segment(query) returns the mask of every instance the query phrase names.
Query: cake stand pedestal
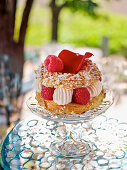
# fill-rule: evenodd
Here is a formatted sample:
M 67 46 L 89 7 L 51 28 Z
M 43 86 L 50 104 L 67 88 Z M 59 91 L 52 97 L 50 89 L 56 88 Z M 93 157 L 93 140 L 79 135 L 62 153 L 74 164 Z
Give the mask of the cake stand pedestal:
M 92 148 L 92 143 L 89 142 L 89 143 L 83 139 L 79 138 L 80 139 L 75 139 L 73 138 L 71 132 L 72 134 L 72 124 L 66 124 L 66 136 L 63 140 L 59 141 L 55 141 L 51 144 L 50 149 L 51 153 L 56 157 L 65 158 L 69 158 L 69 159 L 73 158 L 77 158 L 78 156 L 78 158 L 83 157 L 91 152 Z
M 66 134 L 64 139 L 60 140 L 55 140 L 50 146 L 50 150 L 52 154 L 56 157 L 61 158 L 79 158 L 83 157 L 91 152 L 92 148 L 92 144 L 91 142 L 80 138 L 81 137 L 76 137 L 76 139 L 75 140 L 72 136 L 72 132 L 73 124 L 76 123 L 82 123 L 87 122 L 94 118 L 103 113 L 110 107 L 113 102 L 113 99 L 112 92 L 109 90 L 106 91 L 106 96 L 101 105 L 100 105 L 96 108 L 85 112 L 85 113 L 80 114 L 76 114 L 68 115 L 70 114 L 60 115 L 56 114 L 49 111 L 38 105 L 38 102 L 36 101 L 34 96 L 29 98 L 27 102 L 27 105 L 32 112 L 44 119 L 49 120 L 55 122 L 63 122 L 66 128 Z

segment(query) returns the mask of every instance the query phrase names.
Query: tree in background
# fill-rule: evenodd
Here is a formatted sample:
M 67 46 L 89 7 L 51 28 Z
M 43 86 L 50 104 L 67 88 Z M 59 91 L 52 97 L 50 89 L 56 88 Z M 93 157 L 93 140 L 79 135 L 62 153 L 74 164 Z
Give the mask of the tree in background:
M 52 15 L 52 39 L 53 41 L 57 41 L 58 37 L 58 23 L 59 15 L 61 11 L 64 7 L 67 7 L 71 9 L 75 12 L 75 11 L 80 10 L 89 14 L 93 16 L 94 14 L 95 16 L 95 8 L 99 7 L 98 6 L 98 4 L 92 0 L 51 0 L 50 7 L 51 7 Z
M 26 0 L 26 2 L 23 13 L 20 27 L 19 36 L 17 41 L 14 40 L 15 24 L 16 12 L 17 4 L 17 0 L 0 0 L 0 55 L 5 54 L 9 55 L 10 59 L 10 63 L 11 71 L 19 73 L 21 78 L 22 78 L 23 69 L 24 57 L 24 44 L 26 32 L 28 21 L 29 16 L 33 2 L 33 0 Z

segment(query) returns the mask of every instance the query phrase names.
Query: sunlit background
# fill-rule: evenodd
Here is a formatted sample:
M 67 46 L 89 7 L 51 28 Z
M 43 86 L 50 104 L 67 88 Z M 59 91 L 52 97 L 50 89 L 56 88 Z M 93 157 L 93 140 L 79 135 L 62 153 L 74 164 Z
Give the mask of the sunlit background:
M 25 45 L 24 50 L 25 60 L 23 70 L 23 75 L 20 93 L 18 95 L 11 97 L 12 102 L 9 104 L 4 104 L 8 102 L 8 101 L 2 97 L 2 87 L 0 90 L 0 133 L 0 140 L 4 137 L 9 130 L 20 120 L 32 114 L 27 108 L 25 103 L 28 97 L 31 93 L 34 87 L 34 71 L 44 60 L 47 55 L 52 54 L 57 54 L 64 48 L 84 54 L 87 50 L 94 53 L 93 61 L 95 61 L 101 70 L 103 74 L 103 81 L 106 86 L 112 88 L 114 92 L 115 96 L 114 104 L 111 110 L 109 110 L 107 114 L 112 116 L 125 122 L 127 117 L 126 115 L 127 109 L 126 103 L 127 99 L 127 0 L 93 0 L 93 5 L 91 2 L 91 6 L 85 7 L 81 4 L 76 4 L 76 1 L 73 2 L 78 6 L 73 6 L 72 0 L 68 0 L 68 6 L 64 5 L 59 14 L 58 19 L 57 41 L 53 38 L 52 31 L 52 19 L 51 0 L 35 0 L 33 4 L 28 22 L 28 25 L 25 40 Z M 16 11 L 14 40 L 17 41 L 19 36 L 21 20 L 26 0 L 18 0 L 18 3 Z M 59 7 L 66 1 L 62 0 L 62 1 L 57 0 L 55 4 Z M 19 88 L 17 84 L 19 82 L 17 77 L 13 80 L 16 88 L 14 89 Z M 95 5 L 96 2 L 98 6 Z
M 64 7 L 61 11 L 59 15 L 58 32 L 58 43 L 68 43 L 73 45 L 76 47 L 84 47 L 84 46 L 101 48 L 102 38 L 106 35 L 109 39 L 109 48 L 110 54 L 117 54 L 115 53 L 123 54 L 125 49 L 127 48 L 127 23 L 126 12 L 127 14 L 126 5 L 127 1 L 121 0 L 115 0 L 109 1 L 101 0 L 96 2 L 98 2 L 98 6 L 95 10 L 95 14 L 91 15 L 88 12 L 77 7 L 75 10 L 71 7 Z M 31 46 L 35 49 L 35 47 L 42 47 L 42 45 L 51 41 L 51 18 L 52 16 L 51 9 L 49 6 L 50 1 L 46 0 L 42 2 L 38 0 L 34 2 L 32 10 L 30 15 L 29 24 L 27 29 L 27 33 L 26 37 L 25 42 L 26 47 Z M 21 18 L 24 6 L 22 0 L 17 9 L 16 21 L 15 36 L 15 40 L 18 36 L 20 23 L 21 23 Z

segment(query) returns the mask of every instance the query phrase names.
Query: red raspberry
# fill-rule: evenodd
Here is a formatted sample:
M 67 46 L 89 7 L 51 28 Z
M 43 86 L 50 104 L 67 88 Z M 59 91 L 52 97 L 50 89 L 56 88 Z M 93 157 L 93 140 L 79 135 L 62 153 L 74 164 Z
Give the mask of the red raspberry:
M 43 85 L 42 84 L 41 95 L 42 97 L 47 100 L 53 100 L 53 95 L 55 88 L 47 87 Z
M 89 102 L 90 98 L 90 94 L 88 90 L 86 89 L 88 88 L 76 88 L 78 89 L 74 89 L 73 94 L 73 102 L 79 104 L 85 105 Z
M 61 72 L 62 71 L 64 67 L 63 63 L 61 59 L 54 55 L 51 55 L 47 56 L 46 60 L 44 62 L 46 69 L 50 72 Z

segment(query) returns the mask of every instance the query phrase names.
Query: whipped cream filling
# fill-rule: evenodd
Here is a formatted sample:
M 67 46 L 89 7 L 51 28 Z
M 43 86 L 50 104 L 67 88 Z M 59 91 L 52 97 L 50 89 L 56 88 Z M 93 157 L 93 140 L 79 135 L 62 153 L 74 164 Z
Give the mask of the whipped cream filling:
M 96 97 L 97 96 L 101 93 L 102 89 L 102 84 L 98 79 L 98 81 L 91 85 L 87 87 L 88 90 L 90 94 L 90 98 Z
M 71 89 L 57 88 L 54 90 L 53 99 L 53 101 L 59 105 L 65 105 L 71 103 L 72 101 L 73 90 Z

